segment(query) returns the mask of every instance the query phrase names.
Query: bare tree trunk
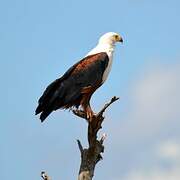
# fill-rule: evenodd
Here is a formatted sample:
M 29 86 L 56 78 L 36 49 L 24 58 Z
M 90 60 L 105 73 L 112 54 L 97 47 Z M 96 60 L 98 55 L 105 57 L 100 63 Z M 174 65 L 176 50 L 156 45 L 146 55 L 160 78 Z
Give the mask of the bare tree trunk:
M 97 141 L 95 146 L 91 148 L 90 147 L 87 149 L 83 149 L 81 145 L 80 145 L 80 141 L 78 141 L 79 146 L 81 146 L 82 150 L 81 151 L 81 163 L 79 173 L 78 180 L 90 180 L 92 179 L 94 174 L 95 166 L 96 165 L 98 161 L 102 159 L 101 154 L 103 152 L 104 148 L 102 144 L 103 142 L 103 140 L 99 140 L 101 141 Z
M 81 155 L 81 163 L 79 173 L 78 180 L 92 180 L 93 176 L 94 176 L 94 172 L 96 164 L 102 159 L 101 153 L 105 152 L 104 151 L 103 141 L 105 140 L 106 135 L 103 135 L 101 139 L 99 141 L 97 138 L 97 134 L 100 128 L 101 130 L 102 126 L 101 126 L 104 119 L 104 118 L 103 114 L 108 107 L 114 102 L 118 100 L 120 98 L 114 97 L 113 97 L 110 102 L 106 104 L 98 114 L 92 117 L 92 119 L 88 120 L 85 113 L 82 111 L 77 110 L 73 111 L 74 114 L 82 118 L 87 120 L 88 124 L 88 140 L 89 146 L 87 149 L 82 146 L 80 141 L 78 139 L 78 144 Z

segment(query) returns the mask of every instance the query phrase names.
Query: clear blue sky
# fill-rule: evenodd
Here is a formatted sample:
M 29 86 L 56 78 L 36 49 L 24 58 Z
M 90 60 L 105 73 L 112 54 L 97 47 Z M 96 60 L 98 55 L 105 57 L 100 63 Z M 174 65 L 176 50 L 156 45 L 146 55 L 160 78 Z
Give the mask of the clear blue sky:
M 0 152 L 0 179 L 5 180 L 15 179 L 22 180 L 40 179 L 41 170 L 47 171 L 53 180 L 68 180 L 76 179 L 78 173 L 80 157 L 75 139 L 80 139 L 85 146 L 87 144 L 86 135 L 86 123 L 75 117 L 67 111 L 58 111 L 54 113 L 42 124 L 34 113 L 38 99 L 47 85 L 66 71 L 68 67 L 84 56 L 90 49 L 94 47 L 99 37 L 104 33 L 110 31 L 118 32 L 123 36 L 124 44 L 117 46 L 112 71 L 108 80 L 103 87 L 96 92 L 91 101 L 96 112 L 108 99 L 115 95 L 120 96 L 121 100 L 113 105 L 106 114 L 107 118 L 102 131 L 107 133 L 108 137 L 105 146 L 104 160 L 97 165 L 95 179 L 120 180 L 118 179 L 133 180 L 139 176 L 147 180 L 146 173 L 152 174 L 152 180 L 156 180 L 156 174 L 163 174 L 172 170 L 176 177 L 180 177 L 176 171 L 180 166 L 180 147 L 179 134 L 180 121 L 179 105 L 180 99 L 179 92 L 180 86 L 180 2 L 176 0 L 121 0 L 104 0 L 78 1 L 68 0 L 54 0 L 50 1 L 44 0 L 7 0 L 0 2 L 0 72 L 1 90 L 0 97 L 1 101 Z M 178 163 L 173 161 L 173 157 L 179 159 Z M 170 160 L 166 158 L 170 154 Z M 160 156 L 157 152 L 161 151 Z M 157 166 L 156 170 L 152 169 Z

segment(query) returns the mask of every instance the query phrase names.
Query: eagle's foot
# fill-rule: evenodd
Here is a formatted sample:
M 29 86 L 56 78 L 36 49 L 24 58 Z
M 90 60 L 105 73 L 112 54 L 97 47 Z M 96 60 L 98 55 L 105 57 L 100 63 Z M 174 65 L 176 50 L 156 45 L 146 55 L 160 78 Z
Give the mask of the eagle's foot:
M 90 123 L 95 115 L 91 108 L 89 107 L 86 108 L 86 113 L 87 119 Z

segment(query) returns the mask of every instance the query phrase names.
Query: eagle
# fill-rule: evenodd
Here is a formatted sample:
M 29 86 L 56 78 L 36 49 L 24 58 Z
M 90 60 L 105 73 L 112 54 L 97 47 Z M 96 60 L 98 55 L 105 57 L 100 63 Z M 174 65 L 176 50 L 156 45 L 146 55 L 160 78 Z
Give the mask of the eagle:
M 123 42 L 122 37 L 118 33 L 112 32 L 108 32 L 101 36 L 95 48 L 94 48 L 82 59 L 67 70 L 64 75 L 54 81 L 47 87 L 42 95 L 38 101 L 38 105 L 36 109 L 35 114 L 40 114 L 40 119 L 42 123 L 50 114 L 52 112 L 59 109 L 69 109 L 74 108 L 78 109 L 80 107 L 86 114 L 88 121 L 95 115 L 90 105 L 90 100 L 93 94 L 106 80 L 111 69 L 113 59 L 113 55 L 116 43 L 117 42 Z

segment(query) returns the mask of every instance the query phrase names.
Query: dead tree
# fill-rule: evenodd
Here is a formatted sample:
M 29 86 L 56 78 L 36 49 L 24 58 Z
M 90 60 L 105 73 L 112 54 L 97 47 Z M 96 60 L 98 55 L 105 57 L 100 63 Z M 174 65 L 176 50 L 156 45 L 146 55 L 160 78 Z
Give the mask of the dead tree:
M 94 176 L 94 172 L 96 164 L 102 159 L 102 157 L 101 153 L 105 152 L 104 151 L 104 149 L 103 142 L 106 136 L 107 135 L 103 135 L 100 140 L 97 139 L 97 135 L 98 131 L 102 128 L 102 124 L 105 117 L 104 118 L 103 114 L 108 107 L 114 102 L 118 100 L 120 98 L 114 97 L 113 97 L 109 103 L 105 104 L 105 105 L 96 116 L 95 114 L 90 121 L 87 119 L 86 115 L 83 111 L 75 110 L 72 112 L 76 115 L 84 119 L 88 122 L 88 141 L 89 147 L 87 148 L 83 148 L 80 141 L 78 139 L 78 145 L 81 155 L 81 163 L 79 173 L 78 180 L 92 180 L 93 176 Z
M 94 176 L 94 172 L 96 164 L 102 159 L 102 157 L 101 153 L 105 152 L 104 151 L 104 148 L 103 143 L 106 137 L 105 133 L 98 141 L 97 135 L 98 131 L 102 128 L 102 124 L 105 118 L 103 115 L 106 109 L 113 103 L 119 99 L 120 98 L 114 97 L 113 97 L 109 103 L 105 104 L 103 108 L 95 115 L 89 120 L 87 117 L 85 112 L 80 110 L 73 110 L 72 112 L 77 116 L 82 118 L 86 120 L 88 124 L 88 148 L 83 148 L 82 144 L 81 144 L 80 140 L 77 140 L 78 145 L 81 155 L 81 161 L 79 173 L 78 178 L 78 180 L 92 180 L 93 176 Z M 46 179 L 42 178 L 45 180 L 49 180 L 50 179 L 46 174 L 47 178 Z

